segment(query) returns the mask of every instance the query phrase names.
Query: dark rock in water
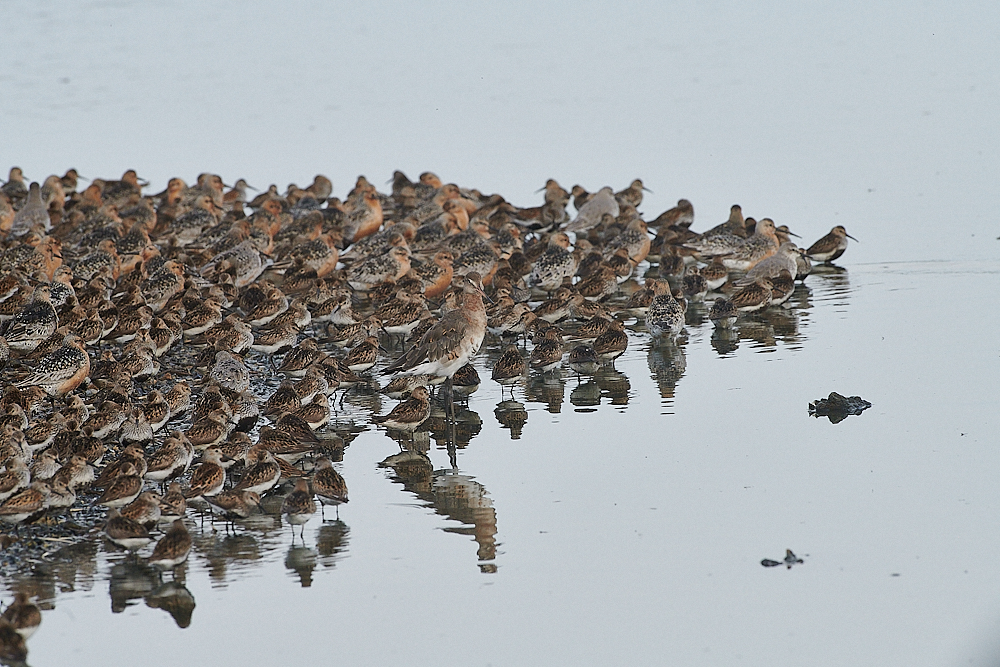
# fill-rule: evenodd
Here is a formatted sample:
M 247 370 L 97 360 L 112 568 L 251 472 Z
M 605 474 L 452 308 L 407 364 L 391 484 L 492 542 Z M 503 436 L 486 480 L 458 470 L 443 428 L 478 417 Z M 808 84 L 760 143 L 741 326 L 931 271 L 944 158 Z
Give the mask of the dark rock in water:
M 789 570 L 793 565 L 804 563 L 804 560 L 796 556 L 790 549 L 786 549 L 786 557 L 781 561 L 777 561 L 769 559 L 763 559 L 761 562 L 762 566 L 767 567 L 775 567 L 784 564 Z
M 831 392 L 827 398 L 814 401 L 810 403 L 808 408 L 809 414 L 815 417 L 827 417 L 833 423 L 838 423 L 850 415 L 859 415 L 873 404 L 857 396 L 845 397 L 835 392 Z

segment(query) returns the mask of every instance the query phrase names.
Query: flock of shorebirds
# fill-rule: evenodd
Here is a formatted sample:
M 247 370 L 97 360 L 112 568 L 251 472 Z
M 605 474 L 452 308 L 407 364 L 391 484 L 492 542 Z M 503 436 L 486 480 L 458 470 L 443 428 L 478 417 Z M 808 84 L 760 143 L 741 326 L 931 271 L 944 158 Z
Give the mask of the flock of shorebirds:
M 380 391 L 401 403 L 372 422 L 411 435 L 428 419 L 434 387 L 447 404 L 481 382 L 471 363 L 489 333 L 508 343 L 492 370 L 492 379 L 506 387 L 520 382 L 527 374 L 553 372 L 565 363 L 576 373 L 591 374 L 623 353 L 630 342 L 623 323 L 637 317 L 654 337 L 673 337 L 683 330 L 687 303 L 712 300 L 709 316 L 717 327 L 731 327 L 743 314 L 782 304 L 815 262 L 831 262 L 843 254 L 850 237 L 840 225 L 804 251 L 772 219 L 753 220 L 733 205 L 728 220 L 701 233 L 692 232 L 694 208 L 686 199 L 647 223 L 638 211 L 645 189 L 638 179 L 621 191 L 564 189 L 553 179 L 545 183 L 543 204 L 526 208 L 422 174 L 415 183 L 397 171 L 386 195 L 361 176 L 344 199 L 337 199 L 329 179 L 317 175 L 311 185 L 257 193 L 242 179 L 229 187 L 215 174 L 200 174 L 193 185 L 174 177 L 158 195 L 143 195 L 144 184 L 132 170 L 118 180 L 84 179 L 75 170 L 28 184 L 16 166 L 0 189 L 0 364 L 6 366 L 0 378 L 0 520 L 15 527 L 81 503 L 107 506 L 106 536 L 131 552 L 153 543 L 157 525 L 165 527 L 147 562 L 166 571 L 186 560 L 192 541 L 183 519 L 191 503 L 230 521 L 260 510 L 261 496 L 292 485 L 280 508 L 291 525 L 304 524 L 322 506 L 348 502 L 347 484 L 335 468 L 336 446 L 321 436 L 335 406 L 334 392 L 374 381 L 374 374 L 395 376 Z M 253 380 L 259 368 L 282 380 L 275 390 Z

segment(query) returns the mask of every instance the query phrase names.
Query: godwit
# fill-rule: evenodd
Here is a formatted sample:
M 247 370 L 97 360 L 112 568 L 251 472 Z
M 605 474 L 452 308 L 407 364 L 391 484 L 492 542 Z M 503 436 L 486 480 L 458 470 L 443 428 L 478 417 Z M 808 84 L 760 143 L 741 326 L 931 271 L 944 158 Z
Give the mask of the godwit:
M 417 344 L 386 369 L 385 374 L 397 372 L 408 375 L 431 374 L 450 378 L 478 352 L 485 336 L 487 318 L 483 301 L 484 293 L 479 273 L 473 272 L 466 275 L 462 282 L 462 291 L 456 309 L 450 311 L 436 324 L 428 330 Z

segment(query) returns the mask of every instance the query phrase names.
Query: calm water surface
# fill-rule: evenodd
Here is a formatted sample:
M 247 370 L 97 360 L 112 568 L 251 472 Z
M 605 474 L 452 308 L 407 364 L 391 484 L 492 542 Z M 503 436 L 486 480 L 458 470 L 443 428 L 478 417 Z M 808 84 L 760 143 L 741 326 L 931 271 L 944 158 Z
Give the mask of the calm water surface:
M 653 345 L 641 327 L 632 327 L 628 353 L 594 378 L 532 376 L 510 396 L 489 380 L 495 340 L 476 359 L 484 382 L 459 417 L 455 451 L 433 436 L 421 441 L 431 465 L 379 465 L 401 448 L 368 420 L 393 402 L 352 393 L 339 416 L 339 427 L 356 435 L 338 466 L 350 486 L 351 503 L 306 524 L 302 540 L 275 516 L 262 516 L 230 533 L 189 516 L 196 547 L 175 581 L 154 579 L 96 537 L 51 556 L 51 564 L 0 582 L 6 593 L 28 587 L 46 606 L 28 658 L 33 666 L 305 663 L 479 665 L 493 664 L 878 665 L 997 664 L 1000 660 L 1000 495 L 995 400 L 999 360 L 994 302 L 1000 290 L 995 194 L 1000 96 L 1000 16 L 991 5 L 847 3 L 808 9 L 796 3 L 542 7 L 526 2 L 501 12 L 484 7 L 217 3 L 62 2 L 6 2 L 0 50 L 0 170 L 18 163 L 33 180 L 74 166 L 87 176 L 114 177 L 133 166 L 159 190 L 169 177 L 212 171 L 262 187 L 330 175 L 341 197 L 361 172 L 377 183 L 397 168 L 503 194 L 519 205 L 536 205 L 544 179 L 620 188 L 638 175 L 653 190 L 641 208 L 649 220 L 684 196 L 695 202 L 697 230 L 722 222 L 732 203 L 814 240 L 839 223 L 860 239 L 841 260 L 845 270 L 812 275 L 785 308 L 741 321 L 737 336 L 719 336 L 696 308 L 677 343 Z M 865 397 L 874 407 L 838 424 L 808 416 L 807 404 L 832 392 Z M 762 558 L 781 559 L 787 547 L 806 561 L 793 569 L 760 567 Z
M 275 516 L 261 516 L 230 533 L 188 516 L 196 547 L 175 581 L 157 579 L 97 538 L 52 555 L 52 563 L 3 584 L 9 591 L 26 586 L 46 602 L 43 625 L 31 641 L 31 664 L 150 664 L 281 662 L 290 654 L 319 662 L 333 654 L 350 664 L 377 664 L 396 658 L 410 664 L 612 663 L 627 655 L 640 664 L 670 662 L 701 664 L 797 664 L 807 654 L 811 664 L 943 664 L 964 656 L 987 662 L 995 656 L 999 610 L 995 528 L 1000 499 L 993 471 L 1000 462 L 991 437 L 997 425 L 987 388 L 997 371 L 996 350 L 984 345 L 963 293 L 1000 290 L 1000 263 L 866 264 L 812 276 L 795 292 L 794 307 L 741 322 L 737 336 L 721 342 L 708 321 L 689 325 L 677 343 L 654 345 L 643 331 L 632 331 L 627 355 L 594 378 L 532 376 L 503 400 L 498 385 L 487 380 L 459 414 L 458 448 L 452 458 L 443 440 L 426 440 L 431 465 L 379 466 L 401 446 L 365 423 L 373 398 L 350 395 L 340 422 L 366 428 L 349 445 L 340 467 L 351 488 L 351 504 L 307 523 L 302 540 Z M 874 407 L 838 424 L 808 416 L 807 403 L 832 391 L 863 395 Z M 760 567 L 761 558 L 781 558 L 787 547 L 806 561 L 793 569 Z M 482 376 L 499 351 L 492 345 L 478 358 Z

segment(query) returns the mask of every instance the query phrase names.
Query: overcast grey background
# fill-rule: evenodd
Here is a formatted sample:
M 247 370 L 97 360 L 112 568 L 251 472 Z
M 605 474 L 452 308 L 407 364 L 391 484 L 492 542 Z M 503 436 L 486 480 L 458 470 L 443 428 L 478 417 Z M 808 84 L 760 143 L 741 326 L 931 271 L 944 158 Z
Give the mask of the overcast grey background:
M 802 319 L 803 342 L 759 354 L 748 344 L 724 360 L 710 348 L 707 331 L 691 331 L 686 371 L 669 406 L 662 405 L 642 346 L 620 361 L 635 394 L 627 409 L 553 416 L 532 405 L 524 439 L 511 443 L 490 414 L 500 391 L 488 383 L 473 401 L 485 428 L 458 462 L 488 488 L 498 513 L 498 574 L 479 574 L 472 540 L 439 530 L 451 524 L 418 505 L 373 466 L 396 446 L 381 433 L 365 433 L 349 449 L 344 471 L 355 498 L 342 514 L 352 531 L 348 557 L 305 590 L 284 573 L 281 549 L 224 589 L 211 588 L 197 562 L 188 581 L 200 605 L 184 635 L 165 614 L 136 607 L 117 617 L 107 613 L 106 584 L 64 596 L 32 642 L 32 664 L 65 664 L 80 655 L 112 662 L 134 650 L 154 664 L 169 651 L 227 662 L 339 656 L 355 664 L 565 664 L 838 665 L 991 664 L 1000 619 L 995 432 L 996 355 L 998 86 L 1000 15 L 991 3 L 782 3 L 602 4 L 300 3 L 4 2 L 0 50 L 0 171 L 16 163 L 33 180 L 74 166 L 87 176 L 116 177 L 131 167 L 161 190 L 169 177 L 211 171 L 256 185 L 304 183 L 324 172 L 343 196 L 359 173 L 379 183 L 401 168 L 414 179 L 421 170 L 531 206 L 546 178 L 595 189 L 641 177 L 652 191 L 641 208 L 651 218 L 684 196 L 695 202 L 697 229 L 723 221 L 731 204 L 789 226 L 811 242 L 838 223 L 862 241 L 848 249 L 849 292 L 833 293 L 816 277 L 814 306 Z M 875 408 L 838 426 L 805 418 L 805 403 L 833 390 L 864 395 Z M 788 572 L 760 568 L 761 557 L 779 557 L 786 546 L 808 555 L 806 565 Z
M 383 182 L 398 168 L 415 178 L 421 170 L 528 205 L 540 200 L 533 193 L 548 177 L 594 189 L 608 183 L 620 188 L 638 176 L 654 191 L 643 208 L 652 216 L 687 196 L 704 225 L 723 220 L 731 203 L 815 237 L 840 223 L 869 245 L 858 248 L 855 261 L 933 259 L 967 253 L 972 233 L 994 234 L 996 170 L 1000 14 L 991 3 L 646 3 L 620 8 L 605 4 L 329 3 L 125 2 L 5 2 L 0 75 L 0 158 L 37 179 L 72 166 L 89 176 L 115 177 L 131 166 L 159 188 L 171 177 L 211 171 L 258 186 L 308 183 L 317 172 L 329 175 L 342 196 L 360 173 Z

